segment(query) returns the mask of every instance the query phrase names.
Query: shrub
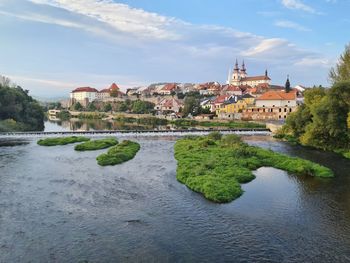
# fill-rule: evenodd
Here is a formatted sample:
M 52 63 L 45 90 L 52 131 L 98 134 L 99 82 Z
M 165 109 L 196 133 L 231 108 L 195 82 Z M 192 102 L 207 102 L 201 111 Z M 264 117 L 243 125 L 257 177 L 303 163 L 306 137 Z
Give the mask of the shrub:
M 117 144 L 118 142 L 116 139 L 112 138 L 105 138 L 107 139 L 96 140 L 84 142 L 84 143 L 76 145 L 74 149 L 77 151 L 90 151 L 108 148 Z
M 321 177 L 330 177 L 334 175 L 331 170 L 318 164 L 305 160 L 277 153 L 257 147 L 251 146 L 241 141 L 239 137 L 235 135 L 230 135 L 222 136 L 220 140 L 216 132 L 209 135 L 201 137 L 186 137 L 177 141 L 175 145 L 175 157 L 178 161 L 177 172 L 177 180 L 187 186 L 194 191 L 201 193 L 209 200 L 220 203 L 229 202 L 237 198 L 243 193 L 240 184 L 249 182 L 255 178 L 252 171 L 264 166 L 269 166 L 285 170 L 295 174 L 302 174 Z
M 37 144 L 43 146 L 49 146 L 64 145 L 79 142 L 89 141 L 90 139 L 85 137 L 79 136 L 73 136 L 69 137 L 64 137 L 50 138 L 42 139 L 38 140 Z
M 96 158 L 99 165 L 103 166 L 119 164 L 134 158 L 134 157 L 139 150 L 141 146 L 137 143 L 132 141 L 126 140 L 121 143 L 114 146 L 107 151 L 109 152 L 100 155 Z

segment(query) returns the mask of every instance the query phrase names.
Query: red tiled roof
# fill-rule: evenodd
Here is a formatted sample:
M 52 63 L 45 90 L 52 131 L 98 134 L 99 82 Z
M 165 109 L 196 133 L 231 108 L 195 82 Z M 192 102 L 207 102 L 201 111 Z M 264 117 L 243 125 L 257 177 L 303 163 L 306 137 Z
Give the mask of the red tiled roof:
M 226 90 L 227 91 L 241 91 L 241 88 L 237 86 L 231 85 L 229 85 Z
M 88 87 L 79 87 L 72 91 L 72 93 L 83 92 L 97 92 L 99 91 L 94 88 Z
M 288 93 L 287 93 L 284 91 L 269 91 L 261 95 L 257 100 L 295 100 L 296 98 L 296 91 L 293 90 Z
M 175 89 L 176 89 L 176 84 L 174 83 L 168 83 L 170 84 L 166 84 L 161 90 L 166 91 L 171 91 Z
M 214 101 L 215 104 L 220 103 L 222 103 L 226 101 L 230 96 L 226 95 L 221 95 L 217 97 Z
M 110 89 L 103 89 L 98 92 L 100 93 L 110 93 Z
M 119 87 L 114 83 L 113 82 L 109 88 L 109 90 L 116 89 L 120 90 L 119 89 Z
M 247 81 L 262 80 L 271 80 L 269 77 L 264 75 L 265 76 L 255 76 L 242 78 L 241 81 Z

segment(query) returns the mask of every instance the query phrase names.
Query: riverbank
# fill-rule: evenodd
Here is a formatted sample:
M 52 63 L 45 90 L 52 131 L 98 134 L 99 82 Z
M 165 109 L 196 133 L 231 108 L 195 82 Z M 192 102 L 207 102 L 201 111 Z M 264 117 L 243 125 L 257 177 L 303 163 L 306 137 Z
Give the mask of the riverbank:
M 175 145 L 175 157 L 178 161 L 177 176 L 178 181 L 184 184 L 194 191 L 201 193 L 209 200 L 220 203 L 230 202 L 243 194 L 241 184 L 249 182 L 255 178 L 252 172 L 260 167 L 272 167 L 284 170 L 294 174 L 315 176 L 320 177 L 332 177 L 333 173 L 330 169 L 315 163 L 305 160 L 277 153 L 257 147 L 251 146 L 241 141 L 240 137 L 233 135 L 227 135 L 223 136 L 218 133 L 213 133 L 206 136 L 193 136 L 178 140 Z

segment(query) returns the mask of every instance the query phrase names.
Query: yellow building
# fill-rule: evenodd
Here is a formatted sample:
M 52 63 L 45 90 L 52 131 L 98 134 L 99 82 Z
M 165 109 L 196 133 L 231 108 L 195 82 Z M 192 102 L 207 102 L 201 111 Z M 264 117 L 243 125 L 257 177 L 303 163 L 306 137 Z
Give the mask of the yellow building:
M 228 101 L 228 102 L 221 105 L 220 109 L 220 113 L 224 113 L 228 114 L 235 113 L 239 113 L 243 111 L 243 109 L 245 109 L 247 108 L 247 104 L 245 100 L 243 99 L 239 99 L 241 100 L 233 101 L 234 102 Z

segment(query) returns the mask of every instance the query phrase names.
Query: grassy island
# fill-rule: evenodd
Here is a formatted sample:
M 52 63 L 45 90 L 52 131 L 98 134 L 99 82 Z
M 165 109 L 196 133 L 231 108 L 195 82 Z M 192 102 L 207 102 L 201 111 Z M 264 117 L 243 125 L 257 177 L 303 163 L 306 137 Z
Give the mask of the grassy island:
M 138 143 L 128 140 L 124 140 L 124 141 L 109 149 L 108 152 L 100 155 L 96 158 L 99 165 L 103 166 L 120 164 L 129 160 L 133 159 L 135 155 L 136 155 L 140 148 L 140 146 Z
M 222 134 L 216 132 L 206 136 L 191 136 L 178 140 L 175 145 L 175 157 L 178 161 L 177 174 L 177 180 L 184 184 L 194 191 L 201 193 L 209 200 L 220 203 L 229 202 L 239 197 L 244 192 L 241 188 L 241 183 L 246 183 L 254 179 L 255 177 L 252 171 L 264 166 L 267 167 L 273 167 L 284 170 L 291 173 L 322 177 L 332 177 L 333 173 L 330 169 L 310 161 L 277 153 L 258 147 L 250 146 L 242 141 L 239 136 L 233 135 L 220 136 Z
M 89 141 L 76 145 L 75 148 L 76 151 L 92 151 L 101 149 L 105 149 L 115 145 L 119 143 L 118 142 L 115 138 L 106 138 L 104 139 Z
M 40 139 L 37 143 L 38 145 L 45 146 L 49 146 L 64 145 L 73 143 L 89 141 L 91 139 L 81 136 L 71 136 L 69 137 L 62 137 L 52 138 Z

